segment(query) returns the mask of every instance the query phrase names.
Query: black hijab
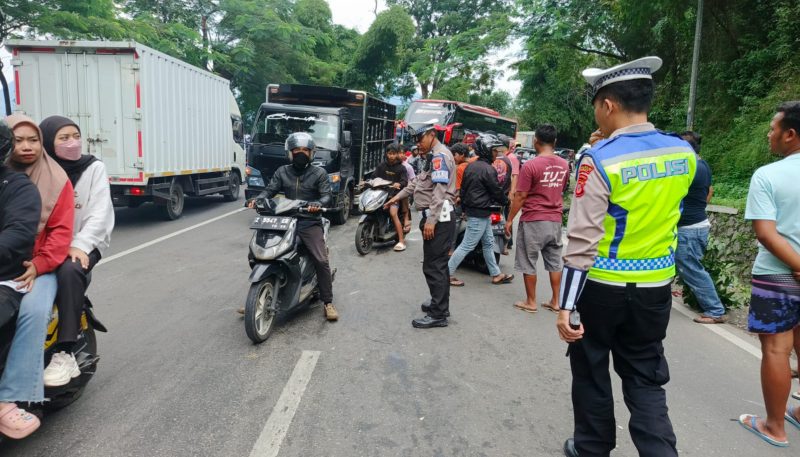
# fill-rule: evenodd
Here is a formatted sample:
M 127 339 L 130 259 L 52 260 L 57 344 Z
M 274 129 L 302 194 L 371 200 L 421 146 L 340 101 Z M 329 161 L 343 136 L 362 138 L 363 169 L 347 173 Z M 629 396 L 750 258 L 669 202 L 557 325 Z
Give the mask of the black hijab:
M 80 127 L 74 122 L 68 118 L 61 116 L 50 116 L 42 121 L 39 126 L 42 132 L 42 143 L 48 155 L 52 157 L 66 172 L 71 183 L 75 187 L 78 181 L 86 169 L 94 162 L 99 159 L 91 155 L 82 155 L 78 160 L 72 161 L 63 159 L 55 155 L 54 141 L 58 131 L 67 126 L 75 126 L 80 133 Z

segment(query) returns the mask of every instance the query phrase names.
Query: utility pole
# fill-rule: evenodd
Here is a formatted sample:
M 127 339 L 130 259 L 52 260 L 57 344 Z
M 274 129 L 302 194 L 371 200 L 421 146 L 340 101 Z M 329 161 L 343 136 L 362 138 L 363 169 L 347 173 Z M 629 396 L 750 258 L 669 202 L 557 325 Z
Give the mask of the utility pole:
M 689 100 L 687 115 L 687 130 L 694 130 L 694 125 L 695 110 L 697 87 L 697 81 L 699 69 L 699 58 L 701 42 L 702 23 L 704 0 L 698 0 L 697 15 L 694 45 L 692 65 L 691 76 Z

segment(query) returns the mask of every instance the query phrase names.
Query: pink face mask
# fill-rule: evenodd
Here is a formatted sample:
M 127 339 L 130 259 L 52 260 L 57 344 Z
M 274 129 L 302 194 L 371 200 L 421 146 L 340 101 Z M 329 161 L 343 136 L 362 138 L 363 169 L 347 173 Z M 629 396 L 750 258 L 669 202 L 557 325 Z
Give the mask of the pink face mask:
M 73 161 L 78 160 L 81 156 L 81 149 L 82 151 L 81 142 L 79 139 L 71 139 L 63 143 L 55 145 L 55 155 L 59 158 L 66 160 Z

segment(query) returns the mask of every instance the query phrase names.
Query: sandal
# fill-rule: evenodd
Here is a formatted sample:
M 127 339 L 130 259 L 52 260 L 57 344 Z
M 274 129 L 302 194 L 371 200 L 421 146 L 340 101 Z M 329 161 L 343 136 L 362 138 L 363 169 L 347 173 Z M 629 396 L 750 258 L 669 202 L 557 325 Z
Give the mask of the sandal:
M 757 428 L 757 422 L 758 416 L 749 414 L 744 414 L 739 417 L 738 422 L 746 429 L 768 443 L 778 447 L 788 447 L 789 443 L 787 440 L 779 441 L 765 434 Z
M 498 281 L 494 280 L 494 278 L 491 282 L 495 285 L 498 285 L 511 283 L 514 277 L 514 275 L 513 274 L 509 275 L 508 274 L 504 274 L 502 278 Z
M 540 306 L 554 313 L 558 314 L 560 311 L 559 307 L 555 306 L 555 307 L 549 305 L 551 304 L 548 303 L 541 303 Z
M 394 246 L 393 250 L 396 252 L 401 252 L 405 250 L 406 248 L 406 247 L 405 243 L 399 242 Z
M 797 428 L 800 429 L 800 421 L 796 418 L 794 414 L 795 408 L 791 406 L 788 406 L 784 417 L 785 420 L 793 425 Z
M 535 313 L 539 312 L 537 308 L 531 308 L 527 306 L 525 302 L 519 301 L 512 305 L 516 308 L 529 313 Z
M 41 424 L 39 418 L 28 412 L 22 409 L 18 408 L 16 404 L 12 403 L 5 403 L 0 408 L 0 434 L 1 434 L 13 439 L 21 439 L 28 436 L 38 429 Z
M 464 281 L 463 281 L 451 276 L 450 279 L 450 286 L 455 287 L 461 287 L 465 285 Z
M 800 391 L 796 391 L 791 394 L 791 397 L 797 400 L 800 400 Z

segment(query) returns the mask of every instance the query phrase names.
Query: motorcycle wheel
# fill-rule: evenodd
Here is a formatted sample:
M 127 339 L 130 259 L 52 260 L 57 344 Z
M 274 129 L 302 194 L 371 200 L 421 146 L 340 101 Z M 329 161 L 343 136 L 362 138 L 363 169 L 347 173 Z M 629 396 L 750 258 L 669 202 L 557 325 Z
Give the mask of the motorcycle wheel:
M 261 343 L 269 337 L 276 323 L 276 315 L 273 309 L 277 299 L 277 276 L 270 276 L 251 286 L 248 293 L 245 305 L 245 318 L 244 316 L 246 334 L 256 344 Z
M 45 388 L 45 396 L 51 399 L 43 404 L 43 408 L 47 411 L 53 411 L 61 409 L 71 404 L 80 398 L 86 386 L 96 370 L 97 352 L 97 340 L 94 328 L 90 324 L 87 330 L 83 331 L 85 342 L 85 346 L 76 354 L 76 358 L 81 359 L 84 354 L 88 357 L 92 359 L 92 363 L 87 366 L 81 364 L 81 373 L 76 385 L 70 384 L 64 387 L 50 388 Z
M 357 251 L 360 255 L 365 255 L 369 253 L 374 243 L 374 224 L 369 220 L 359 224 L 355 233 L 355 243 Z

